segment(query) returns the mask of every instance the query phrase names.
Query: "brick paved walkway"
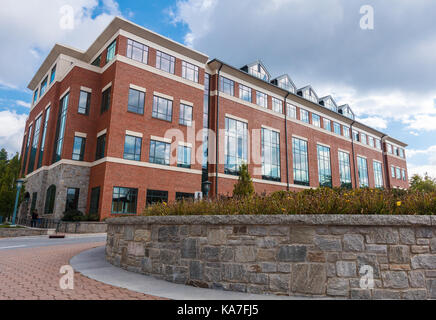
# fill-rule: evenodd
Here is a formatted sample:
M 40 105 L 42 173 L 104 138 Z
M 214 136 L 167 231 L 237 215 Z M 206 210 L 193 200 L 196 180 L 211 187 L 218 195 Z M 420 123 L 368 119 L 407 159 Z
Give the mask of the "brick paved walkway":
M 80 252 L 97 246 L 104 245 L 104 243 L 86 243 L 82 244 L 64 245 L 27 249 L 5 250 L 0 250 L 0 300 L 10 300 L 14 299 L 23 300 L 138 300 L 158 300 L 159 298 L 107 285 L 85 277 L 78 273 L 74 274 L 74 290 L 62 290 L 59 285 L 59 281 L 62 276 L 59 272 L 61 266 L 69 264 L 69 260 Z

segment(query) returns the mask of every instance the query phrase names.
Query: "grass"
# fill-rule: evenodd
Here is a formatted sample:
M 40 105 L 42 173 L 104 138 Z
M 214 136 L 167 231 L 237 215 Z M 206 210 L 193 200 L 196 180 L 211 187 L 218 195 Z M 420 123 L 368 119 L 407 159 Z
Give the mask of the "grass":
M 13 227 L 9 225 L 0 225 L 0 228 L 16 229 L 23 228 L 22 226 L 17 226 Z
M 218 199 L 198 201 L 181 201 L 169 203 L 161 203 L 146 207 L 141 215 L 148 216 L 201 215 L 230 215 L 283 214 L 367 214 L 390 215 L 436 215 L 436 192 L 424 192 L 397 190 L 363 189 L 351 190 L 343 189 L 319 188 L 295 192 L 280 191 L 269 195 L 257 195 L 248 197 L 234 198 L 222 197 Z

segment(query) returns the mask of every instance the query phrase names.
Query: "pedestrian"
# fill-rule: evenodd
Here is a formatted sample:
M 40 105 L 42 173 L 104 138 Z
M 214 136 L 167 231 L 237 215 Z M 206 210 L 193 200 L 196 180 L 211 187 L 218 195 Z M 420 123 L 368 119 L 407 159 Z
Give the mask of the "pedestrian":
M 32 218 L 31 227 L 36 227 L 38 216 L 37 210 L 35 210 L 37 209 L 33 210 L 31 216 L 32 214 Z

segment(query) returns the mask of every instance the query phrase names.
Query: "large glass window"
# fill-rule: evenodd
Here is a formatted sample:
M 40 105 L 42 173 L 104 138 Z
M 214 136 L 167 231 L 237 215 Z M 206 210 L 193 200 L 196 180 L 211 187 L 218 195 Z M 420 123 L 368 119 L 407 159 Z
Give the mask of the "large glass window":
M 359 136 L 359 132 L 353 130 L 353 140 L 359 142 L 360 140 Z
M 192 118 L 193 114 L 192 113 L 193 107 L 188 105 L 182 104 L 180 104 L 180 105 L 179 124 L 187 126 L 191 126 L 192 124 Z
M 399 155 L 401 158 L 405 158 L 405 153 L 404 149 L 400 148 L 399 151 Z
M 107 88 L 102 94 L 101 109 L 101 113 L 103 113 L 108 110 L 109 110 L 110 105 L 111 87 Z
M 40 134 L 42 116 L 39 116 L 36 120 L 35 122 L 34 133 L 31 147 L 29 163 L 27 173 L 29 173 L 33 172 L 38 146 Z
M 402 179 L 404 181 L 406 181 L 406 173 L 405 169 L 401 169 Z
M 368 171 L 367 162 L 366 158 L 361 157 L 357 157 L 358 171 L 359 180 L 359 184 L 360 188 L 370 187 L 369 186 Z
M 230 174 L 237 175 L 239 172 L 239 168 L 242 163 L 247 163 L 248 156 L 247 155 L 248 142 L 247 129 L 247 123 L 233 119 L 229 118 L 225 118 L 225 173 Z
M 343 135 L 344 137 L 349 138 L 350 136 L 350 128 L 347 126 L 343 126 Z
M 292 104 L 287 104 L 287 117 L 295 119 L 297 118 L 297 110 L 296 106 L 290 105 Z
M 100 187 L 94 187 L 96 188 L 92 188 L 91 192 L 90 205 L 89 214 L 98 214 L 99 207 L 100 193 Z
M 84 159 L 84 156 L 86 140 L 84 137 L 77 137 L 77 135 L 74 139 L 73 151 L 72 156 L 72 160 L 81 161 L 85 160 Z
M 116 40 L 114 40 L 109 46 L 107 50 L 106 61 L 106 63 L 108 63 L 114 59 L 116 50 Z
M 391 177 L 394 178 L 396 177 L 395 171 L 395 167 L 393 166 L 391 166 Z
M 330 132 L 331 132 L 331 121 L 327 119 L 323 119 L 324 129 Z
M 319 115 L 312 113 L 312 124 L 315 126 L 320 128 L 321 126 L 321 120 Z
M 368 136 L 368 142 L 369 146 L 374 147 L 375 147 L 375 142 L 373 137 L 372 136 Z
M 101 55 L 100 55 L 90 64 L 97 67 L 100 67 L 101 63 Z
M 156 53 L 156 68 L 167 72 L 170 73 L 174 74 L 175 61 L 175 57 L 169 55 L 165 53 L 158 51 Z
M 87 115 L 89 114 L 89 110 L 90 104 L 91 93 L 84 91 L 80 91 L 79 104 L 78 109 L 78 113 L 81 114 Z
M 229 95 L 234 96 L 234 81 L 231 80 L 224 77 L 220 76 L 220 80 L 219 91 L 225 93 Z
M 264 128 L 262 128 L 262 179 L 268 180 L 279 181 L 281 176 L 280 173 L 280 133 L 275 131 Z
M 300 108 L 300 120 L 306 123 L 309 123 L 309 112 L 306 110 Z
M 339 123 L 333 122 L 333 125 L 334 133 L 338 135 L 341 135 L 341 127 Z
M 375 139 L 375 147 L 380 150 L 382 149 L 381 146 L 381 140 L 379 139 Z
M 77 188 L 67 188 L 66 208 L 65 209 L 66 212 L 76 210 L 78 210 L 79 192 L 81 191 Z
M 251 102 L 252 102 L 252 92 L 251 88 L 248 87 L 241 84 L 239 84 L 239 98 L 246 101 Z
M 153 104 L 152 117 L 155 118 L 171 122 L 172 120 L 172 107 L 173 101 L 163 98 L 154 95 Z
M 267 108 L 267 94 L 257 91 L 256 92 L 256 104 L 262 107 Z
M 188 80 L 199 83 L 198 82 L 199 78 L 199 68 L 196 66 L 192 64 L 182 61 L 182 77 Z
M 148 47 L 138 42 L 128 39 L 127 42 L 127 51 L 126 56 L 131 59 L 147 64 L 148 60 Z
M 48 124 L 50 113 L 51 107 L 48 107 L 46 111 L 43 130 L 42 136 L 40 149 L 38 161 L 37 168 L 40 168 L 42 165 L 44 151 L 45 147 L 45 143 L 47 131 Z
M 341 187 L 344 188 L 351 189 L 352 187 L 351 175 L 350 156 L 349 154 L 345 152 L 339 151 L 339 165 L 340 177 Z
M 326 146 L 319 145 L 317 146 L 318 162 L 318 168 L 319 182 L 321 187 L 332 187 L 331 163 L 330 160 L 330 148 Z
M 374 161 L 373 162 L 374 178 L 375 184 L 375 188 L 383 188 L 384 186 L 383 180 L 382 165 L 380 162 Z
M 393 148 L 391 144 L 387 144 L 387 152 L 391 154 L 393 153 Z
M 97 138 L 96 156 L 96 160 L 98 160 L 104 158 L 105 154 L 106 136 L 106 134 L 103 134 Z
M 186 146 L 178 146 L 178 150 L 177 159 L 178 159 L 177 164 L 178 167 L 187 168 L 191 168 L 191 148 Z
M 56 65 L 52 68 L 50 76 L 50 84 L 55 80 L 56 72 Z
M 128 111 L 133 112 L 139 114 L 143 114 L 144 112 L 145 98 L 145 94 L 144 92 L 129 88 L 128 109 Z
M 195 196 L 195 194 L 191 193 L 180 192 L 176 192 L 176 201 L 181 201 L 186 200 L 184 201 L 194 200 Z
M 170 149 L 171 145 L 172 144 L 163 142 L 152 140 L 151 139 L 150 145 L 150 149 L 149 162 L 152 163 L 164 165 L 170 165 Z
M 283 114 L 283 102 L 280 100 L 273 97 L 272 100 L 272 107 L 273 111 L 279 113 Z
M 401 171 L 399 167 L 396 167 L 396 179 L 401 180 Z
M 59 112 L 57 128 L 55 142 L 54 147 L 53 160 L 53 164 L 61 159 L 61 157 L 65 132 L 66 121 L 67 113 L 69 98 L 69 94 L 67 94 L 61 99 L 60 104 L 60 108 Z
M 34 106 L 36 103 L 38 98 L 38 94 L 39 90 L 37 88 L 34 93 L 33 102 Z
M 361 133 L 360 135 L 361 139 L 361 143 L 366 144 L 367 144 L 367 135 L 365 133 Z
M 45 92 L 47 88 L 48 80 L 47 76 L 42 82 L 40 92 L 40 96 L 44 96 L 43 95 Z
M 149 205 L 156 204 L 154 203 L 168 202 L 168 191 L 152 190 L 147 190 L 146 200 L 146 204 Z
M 112 214 L 136 214 L 137 208 L 137 197 L 138 189 L 130 188 L 118 187 L 114 187 L 113 191 L 112 210 Z
M 279 87 L 284 89 L 293 93 L 295 92 L 295 90 L 291 82 L 288 78 L 289 77 L 284 77 L 279 80 L 278 81 L 278 85 Z
M 24 159 L 23 164 L 23 169 L 22 171 L 24 175 L 26 171 L 25 171 L 27 163 L 28 158 L 28 154 L 31 142 L 32 131 L 33 127 L 34 126 L 30 125 L 28 130 L 27 137 L 27 141 L 26 146 Z
M 309 186 L 309 177 L 308 158 L 308 154 L 307 141 L 293 137 L 293 144 L 292 148 L 293 152 L 293 164 L 294 184 L 303 185 Z
M 141 153 L 142 142 L 142 138 L 128 135 L 127 134 L 125 138 L 124 153 L 124 159 L 131 160 L 140 161 Z
M 56 194 L 56 187 L 55 185 L 51 185 L 47 190 L 46 193 L 46 197 L 44 211 L 45 214 L 52 214 L 54 211 L 55 200 Z

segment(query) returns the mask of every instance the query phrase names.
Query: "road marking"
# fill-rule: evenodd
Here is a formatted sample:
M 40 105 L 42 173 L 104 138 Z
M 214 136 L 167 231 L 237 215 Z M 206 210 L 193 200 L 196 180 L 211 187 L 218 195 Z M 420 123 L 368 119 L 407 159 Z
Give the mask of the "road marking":
M 22 247 L 26 247 L 26 245 L 20 245 L 16 246 L 12 246 L 4 247 L 0 247 L 0 250 L 5 249 L 18 248 Z

